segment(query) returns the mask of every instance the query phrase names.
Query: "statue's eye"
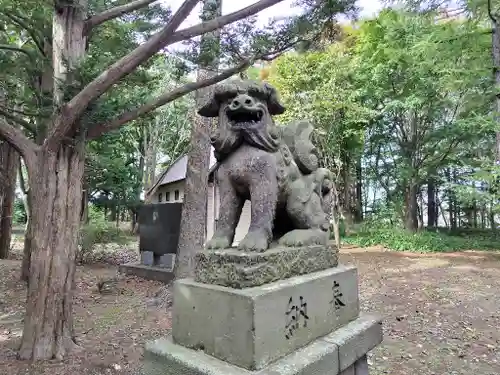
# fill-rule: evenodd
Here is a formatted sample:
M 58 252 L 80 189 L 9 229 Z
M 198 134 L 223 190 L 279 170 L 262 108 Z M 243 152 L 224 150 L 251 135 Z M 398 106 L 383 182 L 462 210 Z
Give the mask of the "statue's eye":
M 229 103 L 237 96 L 237 93 L 233 92 L 229 93 L 228 92 L 225 98 L 226 102 Z
M 267 98 L 266 94 L 264 93 L 260 87 L 250 87 L 248 90 L 248 94 L 256 99 L 260 100 L 261 101 L 265 101 Z
M 219 103 L 229 103 L 237 94 L 237 92 L 233 91 L 226 91 L 224 92 L 218 93 L 215 95 L 216 99 Z

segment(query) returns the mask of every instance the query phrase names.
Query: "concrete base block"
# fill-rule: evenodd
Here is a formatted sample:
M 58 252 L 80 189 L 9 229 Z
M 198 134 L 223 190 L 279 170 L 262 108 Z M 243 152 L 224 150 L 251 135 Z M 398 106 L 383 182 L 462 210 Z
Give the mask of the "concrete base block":
M 176 254 L 165 254 L 159 257 L 159 261 L 157 265 L 159 267 L 164 268 L 172 272 L 174 271 L 175 262 L 176 256 Z
M 131 263 L 127 264 L 119 265 L 119 272 L 126 275 L 137 276 L 149 280 L 159 281 L 167 284 L 171 282 L 174 278 L 174 273 L 168 269 L 159 267 L 150 266 L 146 266 L 141 264 L 135 263 Z
M 345 325 L 359 316 L 357 269 L 352 266 L 340 266 L 335 268 L 295 277 L 257 287 L 242 289 L 236 289 L 215 285 L 199 283 L 189 279 L 175 281 L 173 298 L 175 302 L 173 308 L 172 335 L 175 343 L 190 348 L 199 349 L 207 354 L 237 366 L 251 370 L 260 370 L 270 363 Z
M 141 260 L 141 264 L 147 266 L 153 266 L 154 262 L 154 253 L 150 251 L 141 251 L 140 254 Z
M 381 342 L 382 338 L 382 323 L 378 316 L 364 315 L 365 320 L 352 322 L 341 328 L 331 334 L 324 337 L 325 341 L 335 344 L 339 347 L 339 362 L 341 371 L 346 369 L 371 350 Z
M 365 354 L 364 356 L 356 361 L 355 366 L 355 374 L 358 375 L 369 375 L 369 368 L 368 364 L 367 357 Z
M 318 339 L 306 346 L 278 360 L 259 370 L 251 371 L 228 363 L 206 354 L 200 350 L 189 349 L 174 343 L 171 338 L 161 339 L 147 343 L 141 375 L 340 375 L 367 375 L 366 353 L 352 363 L 344 370 L 340 369 L 339 346 L 331 341 L 342 341 L 346 333 L 340 332 L 340 336 L 335 339 L 335 333 L 330 334 L 328 341 L 323 338 Z M 358 319 L 350 323 L 349 331 L 361 337 L 373 324 L 373 317 L 361 315 Z M 381 335 L 378 340 L 382 340 Z
M 365 354 L 363 357 L 359 359 L 353 364 L 346 369 L 341 372 L 340 375 L 369 375 L 369 371 L 368 367 L 367 358 Z

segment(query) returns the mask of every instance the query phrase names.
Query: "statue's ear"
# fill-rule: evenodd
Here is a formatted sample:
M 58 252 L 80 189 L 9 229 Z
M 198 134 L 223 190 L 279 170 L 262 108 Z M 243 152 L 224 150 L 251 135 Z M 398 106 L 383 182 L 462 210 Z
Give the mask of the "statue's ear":
M 284 113 L 285 112 L 285 108 L 280 102 L 276 89 L 266 83 L 265 85 L 268 91 L 268 97 L 267 102 L 268 108 L 270 115 L 279 115 Z
M 200 116 L 207 117 L 218 117 L 219 115 L 220 104 L 216 97 L 212 95 L 209 101 L 197 111 Z

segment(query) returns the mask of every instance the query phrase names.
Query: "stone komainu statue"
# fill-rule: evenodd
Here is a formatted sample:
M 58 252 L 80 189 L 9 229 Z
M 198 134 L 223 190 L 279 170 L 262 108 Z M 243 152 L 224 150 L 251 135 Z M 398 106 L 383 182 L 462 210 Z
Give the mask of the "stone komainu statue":
M 312 125 L 306 121 L 294 122 L 286 126 L 276 126 L 271 116 L 281 114 L 286 110 L 280 103 L 275 89 L 268 84 L 249 81 L 236 81 L 216 86 L 210 99 L 198 112 L 203 117 L 219 117 L 218 126 L 211 139 L 219 165 L 217 176 L 220 192 L 220 215 L 214 236 L 207 244 L 207 248 L 212 249 L 231 247 L 245 200 L 251 200 L 251 221 L 248 233 L 237 247 L 244 251 L 265 251 L 276 239 L 282 245 L 288 246 L 321 245 L 328 241 L 332 198 L 332 173 L 324 168 L 319 168 L 316 150 L 310 139 L 313 129 Z

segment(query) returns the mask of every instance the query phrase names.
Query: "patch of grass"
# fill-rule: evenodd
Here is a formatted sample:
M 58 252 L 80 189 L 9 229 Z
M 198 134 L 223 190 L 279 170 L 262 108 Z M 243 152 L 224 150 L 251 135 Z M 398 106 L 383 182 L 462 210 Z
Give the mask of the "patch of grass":
M 416 233 L 412 233 L 400 228 L 371 228 L 367 226 L 361 226 L 356 232 L 342 238 L 343 242 L 357 246 L 364 247 L 380 245 L 391 250 L 398 251 L 429 252 L 450 252 L 468 250 L 487 250 L 500 251 L 500 234 L 492 231 L 472 229 L 463 229 L 451 231 L 447 229 L 423 230 Z
M 130 242 L 132 238 L 128 232 L 116 226 L 112 223 L 103 221 L 96 221 L 83 226 L 80 230 L 79 243 L 81 247 L 82 251 L 90 251 L 97 244 L 105 244 L 109 243 L 126 244 Z

